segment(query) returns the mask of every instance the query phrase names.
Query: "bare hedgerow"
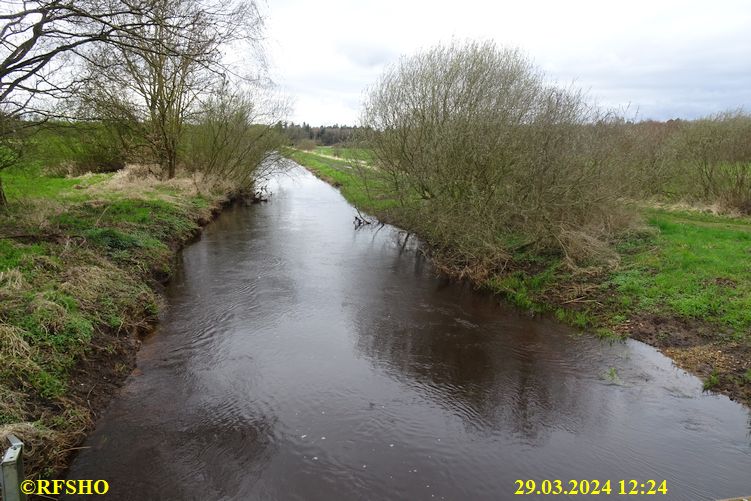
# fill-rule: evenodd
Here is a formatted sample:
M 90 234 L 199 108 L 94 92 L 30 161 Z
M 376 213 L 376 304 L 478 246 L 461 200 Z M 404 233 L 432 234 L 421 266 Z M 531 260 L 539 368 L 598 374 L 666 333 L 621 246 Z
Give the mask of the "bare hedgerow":
M 684 193 L 704 202 L 717 203 L 726 210 L 739 211 L 746 214 L 751 213 L 751 116 L 740 110 L 716 114 L 699 120 L 683 122 L 672 139 L 681 178 L 688 180 L 688 186 L 684 186 Z
M 608 249 L 608 239 L 631 219 L 622 217 L 622 165 L 617 157 L 621 118 L 590 105 L 579 90 L 550 85 L 541 72 L 518 50 L 500 49 L 491 43 L 469 42 L 440 46 L 403 59 L 385 72 L 367 96 L 362 120 L 367 141 L 373 148 L 378 170 L 389 183 L 407 215 L 433 245 L 448 250 L 460 261 L 485 262 L 484 267 L 498 267 L 517 251 L 528 248 L 561 251 L 572 265 L 595 260 L 612 260 L 614 253 Z

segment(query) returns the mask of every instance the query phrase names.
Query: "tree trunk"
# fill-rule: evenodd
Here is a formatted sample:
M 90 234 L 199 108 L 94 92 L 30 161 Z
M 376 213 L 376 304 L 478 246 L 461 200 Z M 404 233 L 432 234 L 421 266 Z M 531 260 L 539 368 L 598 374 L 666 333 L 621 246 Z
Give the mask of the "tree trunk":
M 167 163 L 168 163 L 168 179 L 170 179 L 174 178 L 176 171 L 176 155 L 175 155 L 170 152 Z
M 2 179 L 0 177 L 0 208 L 3 208 L 7 206 L 7 200 L 2 183 Z

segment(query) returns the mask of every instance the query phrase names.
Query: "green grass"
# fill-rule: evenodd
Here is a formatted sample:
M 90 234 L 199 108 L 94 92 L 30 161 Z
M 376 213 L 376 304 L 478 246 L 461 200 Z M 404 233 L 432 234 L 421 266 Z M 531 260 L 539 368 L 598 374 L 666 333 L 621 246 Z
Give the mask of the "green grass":
M 710 216 L 705 214 L 689 215 L 664 211 L 649 211 L 649 224 L 658 230 L 655 236 L 634 253 L 626 254 L 621 269 L 611 277 L 611 282 L 619 293 L 621 306 L 627 311 L 676 315 L 680 317 L 704 320 L 732 328 L 738 337 L 748 336 L 751 325 L 751 221 Z
M 8 239 L 0 239 L 0 272 L 20 266 L 22 259 L 26 256 L 30 256 L 39 255 L 45 253 L 45 247 L 41 244 L 36 244 L 21 246 Z
M 11 202 L 33 199 L 41 199 L 56 200 L 65 199 L 69 201 L 82 201 L 91 198 L 84 190 L 75 187 L 85 188 L 102 182 L 110 178 L 112 174 L 94 174 L 84 177 L 69 178 L 65 177 L 56 177 L 44 175 L 41 162 L 37 160 L 32 160 L 23 165 L 2 171 L 0 173 L 6 195 Z
M 552 265 L 540 273 L 534 274 L 530 274 L 520 271 L 502 275 L 493 276 L 487 281 L 486 286 L 495 293 L 503 296 L 520 308 L 536 312 L 543 312 L 548 308 L 538 299 L 539 293 L 543 291 L 555 278 L 556 265 Z M 563 316 L 562 312 L 559 316 Z
M 707 378 L 703 383 L 703 390 L 706 391 L 710 390 L 716 387 L 720 384 L 720 375 L 716 371 L 712 371 Z
M 345 198 L 353 205 L 369 213 L 378 214 L 398 206 L 398 201 L 390 196 L 385 183 L 375 175 L 365 183 L 357 170 L 347 161 L 323 157 L 315 153 L 305 152 L 298 150 L 287 149 L 284 154 L 293 160 L 304 166 L 330 183 L 338 187 Z

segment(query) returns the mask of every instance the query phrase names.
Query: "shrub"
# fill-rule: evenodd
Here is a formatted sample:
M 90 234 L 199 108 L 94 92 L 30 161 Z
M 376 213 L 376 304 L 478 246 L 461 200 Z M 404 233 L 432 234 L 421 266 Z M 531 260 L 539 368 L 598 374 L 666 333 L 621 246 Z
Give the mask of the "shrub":
M 450 252 L 460 261 L 481 262 L 484 270 L 502 265 L 510 255 L 522 248 L 561 251 L 572 264 L 615 257 L 607 244 L 609 236 L 625 224 L 619 199 L 623 194 L 618 181 L 624 178 L 617 155 L 619 135 L 613 133 L 622 121 L 589 105 L 578 90 L 550 85 L 539 70 L 517 50 L 499 49 L 491 43 L 468 43 L 437 47 L 402 60 L 386 71 L 367 96 L 363 117 L 365 140 L 373 146 L 376 165 L 402 203 L 403 209 L 433 244 Z
M 183 147 L 186 166 L 193 172 L 200 172 L 208 179 L 227 181 L 244 188 L 250 188 L 256 180 L 265 175 L 270 168 L 270 161 L 275 151 L 283 142 L 283 137 L 275 127 L 263 124 L 269 113 L 274 114 L 276 110 L 261 110 L 259 104 L 251 98 L 250 94 L 232 90 L 224 85 L 200 108 L 197 121 L 190 125 L 186 133 Z
M 302 139 L 300 140 L 299 140 L 295 143 L 295 147 L 301 150 L 306 151 L 311 151 L 315 149 L 317 145 L 316 146 L 316 142 L 311 139 Z
M 683 123 L 679 132 L 674 139 L 678 162 L 683 166 L 684 173 L 690 181 L 688 193 L 706 202 L 717 202 L 727 209 L 738 210 L 746 214 L 751 213 L 751 116 L 740 111 L 716 114 L 699 120 Z
M 34 156 L 42 161 L 48 173 L 55 175 L 78 175 L 88 172 L 110 172 L 118 170 L 125 166 L 125 156 L 124 147 L 110 129 L 102 124 L 70 124 L 56 123 L 39 130 L 32 137 Z

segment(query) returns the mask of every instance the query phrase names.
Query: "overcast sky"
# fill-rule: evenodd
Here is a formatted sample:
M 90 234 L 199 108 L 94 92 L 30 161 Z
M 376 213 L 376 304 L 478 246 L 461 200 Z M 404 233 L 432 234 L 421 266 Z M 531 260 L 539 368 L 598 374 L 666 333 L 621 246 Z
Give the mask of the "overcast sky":
M 366 88 L 373 83 L 386 66 L 405 56 L 440 42 L 469 39 L 495 40 L 497 44 L 521 48 L 550 78 L 564 84 L 575 83 L 603 106 L 626 107 L 642 119 L 692 118 L 741 105 L 751 110 L 751 0 L 631 0 L 623 3 L 604 0 L 532 1 L 422 0 L 267 0 L 264 9 L 267 19 L 267 47 L 273 80 L 293 99 L 292 121 L 314 124 L 355 124 Z

